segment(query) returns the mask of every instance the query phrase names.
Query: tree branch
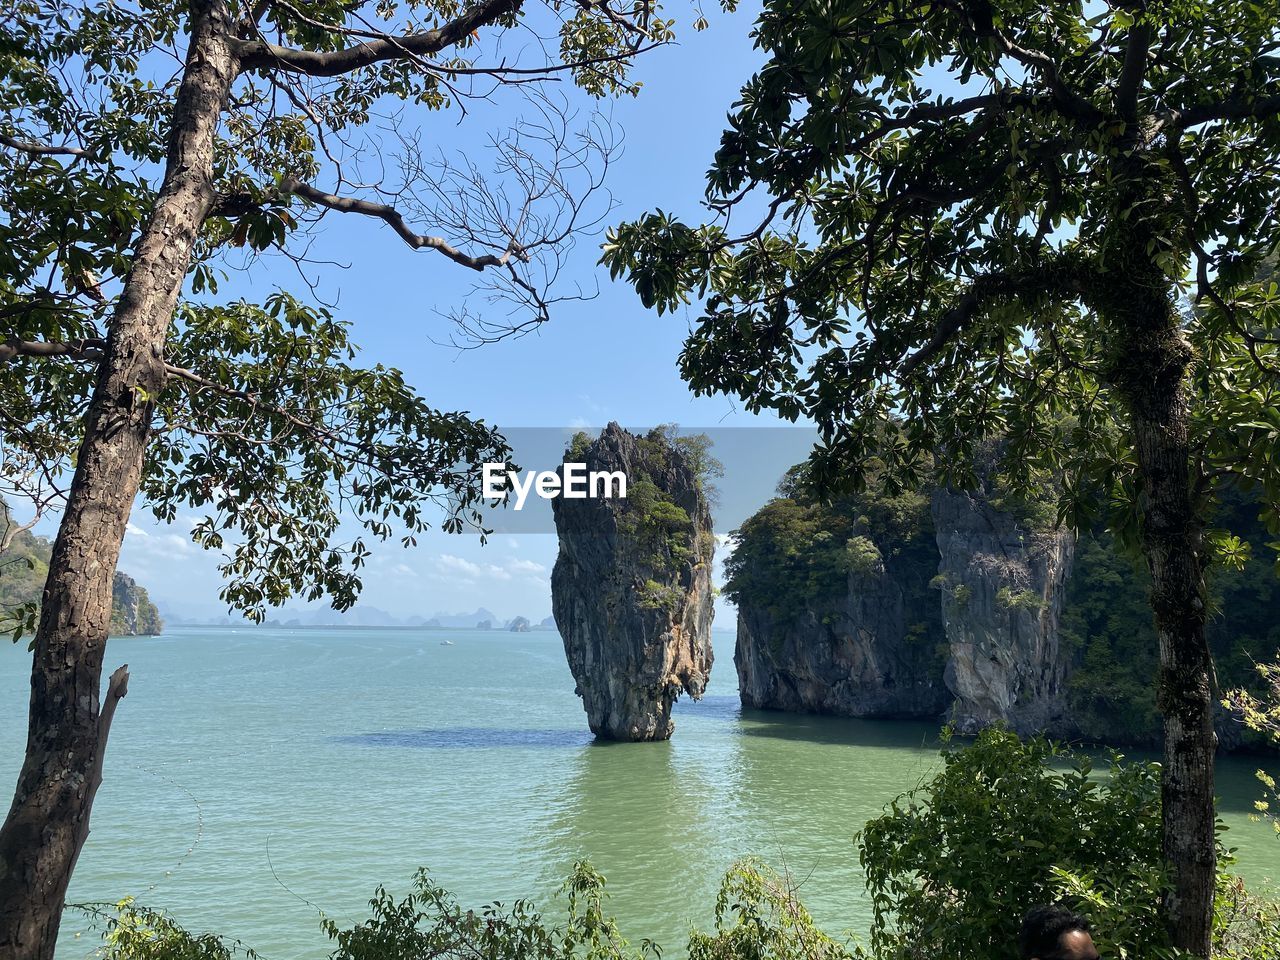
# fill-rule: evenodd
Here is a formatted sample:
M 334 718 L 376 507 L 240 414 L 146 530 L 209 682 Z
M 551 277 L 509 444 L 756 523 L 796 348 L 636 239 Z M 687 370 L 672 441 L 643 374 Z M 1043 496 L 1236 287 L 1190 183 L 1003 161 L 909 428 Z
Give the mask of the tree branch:
M 1044 298 L 1083 293 L 1086 278 L 1081 275 L 1081 268 L 1060 255 L 1050 269 L 1048 264 L 1032 270 L 1016 273 L 995 272 L 976 277 L 951 307 L 940 316 L 929 340 L 902 360 L 897 375 L 905 377 L 938 355 L 960 332 L 964 331 L 986 304 L 993 299 L 1028 296 L 1036 301 L 1032 306 L 1042 303 Z
M 15 338 L 0 343 L 0 362 L 7 361 L 19 356 L 36 357 L 46 357 L 67 356 L 79 360 L 101 360 L 105 342 L 98 339 L 87 339 L 69 342 L 25 341 Z
M 1105 114 L 1089 100 L 1073 89 L 1062 79 L 1055 61 L 1043 52 L 1022 47 L 1009 39 L 1000 30 L 993 30 L 992 35 L 1002 50 L 1042 78 L 1064 113 L 1083 124 L 1088 129 L 1094 129 L 1105 120 Z
M 524 0 L 483 0 L 460 16 L 437 28 L 423 32 L 401 36 L 388 35 L 336 51 L 322 52 L 296 49 L 272 44 L 262 40 L 233 40 L 232 44 L 242 70 L 281 70 L 319 77 L 337 76 L 383 61 L 435 54 L 466 39 L 472 32 L 519 10 Z
M 97 725 L 97 734 L 87 779 L 84 805 L 75 825 L 70 870 L 73 871 L 90 831 L 90 812 L 98 790 L 102 782 L 106 747 L 111 725 L 118 702 L 127 694 L 129 676 L 127 664 L 121 666 L 111 675 L 106 693 L 100 709 Z
M 63 156 L 82 157 L 90 155 L 88 151 L 78 147 L 66 146 L 58 146 L 22 140 L 0 133 L 0 144 L 36 156 Z
M 486 254 L 478 257 L 472 256 L 454 247 L 442 238 L 414 233 L 402 216 L 393 206 L 367 201 L 342 197 L 327 193 L 291 178 L 281 180 L 281 191 L 299 196 L 306 200 L 336 211 L 357 213 L 384 220 L 412 249 L 431 248 L 459 264 L 481 272 L 485 268 L 505 265 L 513 254 L 520 259 L 527 259 L 527 255 L 517 246 L 513 246 L 501 255 Z
M 952 339 L 970 323 L 984 302 L 986 295 L 978 290 L 976 281 L 939 319 L 932 335 L 926 343 L 903 360 L 900 367 L 900 376 L 907 377 L 918 367 L 927 362 L 943 350 Z
M 1142 83 L 1146 73 L 1149 49 L 1154 35 L 1150 26 L 1144 23 L 1137 23 L 1130 29 L 1120 78 L 1114 95 L 1117 111 L 1126 124 L 1132 125 L 1137 119 L 1137 102 Z
M 1173 125 L 1183 130 L 1205 123 L 1220 120 L 1238 120 L 1252 117 L 1261 118 L 1271 117 L 1280 114 L 1280 95 L 1264 97 L 1255 97 L 1244 94 L 1237 94 L 1223 100 L 1192 106 L 1174 116 Z

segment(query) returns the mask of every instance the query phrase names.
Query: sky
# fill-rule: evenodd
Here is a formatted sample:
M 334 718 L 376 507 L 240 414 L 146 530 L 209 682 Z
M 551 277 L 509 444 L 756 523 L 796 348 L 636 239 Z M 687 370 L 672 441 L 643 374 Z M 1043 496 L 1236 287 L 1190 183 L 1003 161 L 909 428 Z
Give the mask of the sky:
M 447 345 L 451 325 L 438 314 L 465 301 L 476 275 L 429 251 L 413 251 L 379 221 L 336 213 L 326 218 L 309 255 L 348 266 L 321 270 L 318 296 L 336 304 L 336 313 L 354 323 L 353 338 L 363 349 L 358 363 L 396 366 L 433 407 L 466 411 L 502 427 L 601 427 L 613 419 L 632 428 L 674 421 L 690 429 L 770 424 L 741 411 L 729 397 L 694 398 L 679 377 L 675 362 L 692 318 L 686 314 L 659 316 L 643 309 L 629 286 L 611 283 L 596 265 L 601 237 L 584 237 L 567 264 L 566 279 L 601 292 L 595 299 L 558 305 L 550 322 L 531 335 L 466 351 Z M 643 54 L 632 76 L 644 83 L 640 95 L 601 103 L 625 138 L 623 155 L 610 167 L 607 185 L 618 205 L 607 220 L 616 223 L 658 206 L 699 222 L 705 174 L 740 86 L 762 58 L 748 36 L 758 8 L 748 4 L 733 14 L 715 14 L 708 30 L 695 34 L 683 21 L 679 44 Z M 361 602 L 402 617 L 487 608 L 503 619 L 521 614 L 538 620 L 550 614 L 549 578 L 557 547 L 553 533 L 498 535 L 482 546 L 476 536 L 432 533 L 407 550 L 394 543 L 374 546 Z M 144 509 L 135 509 L 119 567 L 140 581 L 162 608 L 186 618 L 224 615 L 215 559 L 189 541 L 190 513 L 168 528 L 157 524 Z M 475 105 L 461 121 L 456 112 L 426 116 L 423 141 L 487 164 L 489 136 L 506 128 L 524 104 L 500 92 L 494 103 Z M 294 265 L 279 257 L 262 261 L 245 277 L 232 277 L 223 292 L 260 300 L 279 285 L 305 295 Z M 790 464 L 779 455 L 755 464 L 770 487 Z M 717 626 L 732 626 L 732 611 L 720 604 Z M 575 97 L 575 104 L 589 110 L 591 102 Z

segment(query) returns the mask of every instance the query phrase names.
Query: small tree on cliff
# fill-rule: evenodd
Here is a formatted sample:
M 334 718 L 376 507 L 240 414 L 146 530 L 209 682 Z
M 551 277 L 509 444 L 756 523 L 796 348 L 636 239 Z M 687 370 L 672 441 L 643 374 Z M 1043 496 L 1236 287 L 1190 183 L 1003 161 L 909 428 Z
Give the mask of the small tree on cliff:
M 51 957 L 67 884 L 86 834 L 111 717 L 128 675 L 118 670 L 100 707 L 101 672 L 115 565 L 136 495 L 162 519 L 173 520 L 184 505 L 207 514 L 192 533 L 205 548 L 226 550 L 224 599 L 254 616 L 292 595 L 354 603 L 366 546 L 339 539 L 340 515 L 356 516 L 371 536 L 386 538 L 398 522 L 409 540 L 442 510 L 446 530 L 478 521 L 473 464 L 504 459 L 505 443 L 485 423 L 424 404 L 394 369 L 353 367 L 347 323 L 281 291 L 258 303 L 217 301 L 219 273 L 251 267 L 258 251 L 291 252 L 305 273 L 305 234 L 327 213 L 377 217 L 410 246 L 492 279 L 494 295 L 523 312 L 498 323 L 463 311 L 458 318 L 470 335 L 486 339 L 520 332 L 545 320 L 556 295 L 552 280 L 574 236 L 600 214 L 589 206 L 613 150 L 607 129 L 596 123 L 580 134 L 543 90 L 549 80 L 570 79 L 592 96 L 635 91 L 626 70 L 636 54 L 671 39 L 671 26 L 651 0 L 526 4 L 519 0 L 381 0 L 377 4 L 339 0 L 136 0 L 132 3 L 13 0 L 0 5 L 5 32 L 0 48 L 0 411 L 6 446 L 3 480 L 8 489 L 62 512 L 34 638 L 28 746 L 12 806 L 0 832 L 0 959 Z M 416 146 L 415 113 L 497 96 L 527 96 L 526 118 L 494 142 L 496 175 L 485 175 L 474 158 L 428 158 Z
M 1150 567 L 1161 658 L 1160 703 L 1164 719 L 1164 852 L 1172 873 L 1165 906 L 1177 946 L 1207 957 L 1214 884 L 1212 666 L 1205 640 L 1205 567 L 1216 550 L 1230 556 L 1238 542 L 1206 530 L 1207 509 L 1224 481 L 1261 487 L 1272 524 L 1280 494 L 1280 459 L 1276 455 L 1280 305 L 1274 284 L 1254 280 L 1260 260 L 1280 242 L 1280 38 L 1272 5 L 1235 0 L 1216 2 L 969 0 L 848 2 L 768 0 L 755 34 L 768 60 L 744 88 L 709 174 L 708 198 L 717 222 L 693 228 L 660 211 L 618 228 L 604 251 L 614 275 L 627 274 L 646 304 L 667 311 L 698 297 L 704 312 L 681 357 L 682 373 L 697 391 L 736 393 L 750 408 L 814 418 L 823 433 L 814 464 L 817 481 L 853 480 L 877 454 L 890 484 L 915 483 L 936 451 L 942 480 L 966 482 L 977 442 L 1003 433 L 1009 473 L 1050 470 L 1064 477 L 1063 518 L 1081 524 L 1094 504 L 1111 504 L 1114 525 L 1135 535 Z M 1189 286 L 1200 304 L 1191 321 L 1177 301 Z

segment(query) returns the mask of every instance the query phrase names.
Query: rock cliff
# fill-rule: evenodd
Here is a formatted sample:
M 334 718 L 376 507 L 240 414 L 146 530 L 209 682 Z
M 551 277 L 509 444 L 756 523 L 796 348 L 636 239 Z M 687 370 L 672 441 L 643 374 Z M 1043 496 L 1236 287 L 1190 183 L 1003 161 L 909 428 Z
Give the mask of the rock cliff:
M 818 518 L 819 536 L 833 537 L 836 543 L 852 532 L 836 556 L 832 590 L 819 589 L 805 599 L 794 586 L 788 595 L 804 602 L 760 604 L 740 596 L 735 658 L 743 707 L 808 712 L 867 718 L 933 718 L 942 714 L 951 699 L 942 677 L 944 634 L 939 604 L 930 584 L 937 566 L 927 498 L 915 498 L 912 503 L 897 505 L 916 515 L 915 528 L 894 545 L 887 542 L 888 530 L 870 530 L 871 522 L 860 510 L 848 531 L 832 518 Z M 731 565 L 736 583 L 745 584 L 765 572 L 743 569 L 748 562 L 768 566 L 777 550 L 785 550 L 785 536 L 762 555 L 743 557 Z
M 29 531 L 20 531 L 12 539 L 7 551 L 0 555 L 0 618 L 25 604 L 39 604 L 48 572 L 48 565 L 53 546 L 47 538 L 34 535 Z M 163 631 L 163 623 L 156 608 L 141 585 L 125 574 L 117 571 L 113 579 L 112 610 L 109 631 L 111 635 L 157 635 Z M 7 503 L 0 497 L 0 534 L 7 530 L 12 521 Z
M 942 611 L 949 651 L 944 681 L 956 699 L 950 709 L 950 722 L 961 733 L 972 733 L 998 720 L 1020 732 L 1061 729 L 1065 715 L 1065 684 L 1069 663 L 1060 643 L 1060 621 L 1073 558 L 1074 536 L 1066 530 L 1042 529 L 993 504 L 987 494 L 937 490 L 932 497 L 932 510 L 940 559 L 937 583 L 942 595 Z
M 929 489 L 887 496 L 865 493 L 828 505 L 807 499 L 803 493 L 773 501 L 742 525 L 734 554 L 727 563 L 729 596 L 739 605 L 736 663 L 743 706 L 864 717 L 945 718 L 966 734 L 999 720 L 1022 732 L 1061 729 L 1070 656 L 1060 641 L 1060 622 L 1075 543 L 1070 533 L 1053 531 L 1039 506 L 983 490 L 974 494 Z
M 638 741 L 668 739 L 672 734 L 671 707 L 682 692 L 698 699 L 704 691 L 712 664 L 710 627 L 713 611 L 710 572 L 714 546 L 709 509 L 700 479 L 678 443 L 657 431 L 640 438 L 611 423 L 594 441 L 579 434 L 566 456 L 566 462 L 585 462 L 587 471 L 622 471 L 628 479 L 627 498 L 554 499 L 552 503 L 560 550 L 552 574 L 553 613 L 591 730 L 603 739 Z
M 1158 647 L 1149 602 L 1149 579 L 1143 564 L 1100 526 L 1079 537 L 1053 529 L 1053 497 L 1019 498 L 986 475 L 975 492 L 928 490 L 891 496 L 867 493 L 831 504 L 817 504 L 793 484 L 743 524 L 726 565 L 726 592 L 739 608 L 736 661 L 744 706 L 865 717 L 914 717 L 945 720 L 967 734 L 998 720 L 1021 732 L 1100 743 L 1157 746 L 1162 732 L 1156 702 Z M 1219 521 L 1255 547 L 1241 570 L 1218 569 L 1209 584 L 1215 612 L 1207 631 L 1221 688 L 1248 687 L 1262 694 L 1253 661 L 1271 657 L 1280 641 L 1275 612 L 1280 593 L 1264 544 L 1272 537 L 1258 516 L 1261 503 L 1244 492 L 1227 490 Z M 1263 744 L 1243 734 L 1240 721 L 1223 710 L 1216 721 L 1224 749 L 1260 749 Z
M 138 636 L 155 636 L 163 632 L 163 623 L 156 608 L 149 598 L 146 590 L 128 575 L 118 571 L 114 574 L 112 597 L 113 602 L 110 631 L 113 635 Z

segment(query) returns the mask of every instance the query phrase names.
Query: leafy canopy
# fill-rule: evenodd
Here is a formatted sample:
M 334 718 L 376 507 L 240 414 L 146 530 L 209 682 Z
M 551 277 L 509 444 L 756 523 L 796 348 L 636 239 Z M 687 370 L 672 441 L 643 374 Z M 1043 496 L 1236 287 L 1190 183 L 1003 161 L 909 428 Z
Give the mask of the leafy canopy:
M 379 0 L 377 4 L 151 0 L 87 3 L 64 0 L 8 0 L 0 9 L 0 323 L 0 426 L 5 446 L 0 491 L 56 511 L 83 435 L 82 420 L 139 238 L 158 197 L 193 15 L 226 14 L 238 71 L 215 137 L 212 209 L 190 212 L 202 223 L 182 298 L 163 349 L 168 385 L 156 402 L 157 415 L 142 484 L 142 501 L 163 521 L 195 510 L 194 540 L 223 554 L 224 600 L 256 617 L 293 594 L 349 606 L 358 595 L 367 539 L 400 535 L 406 544 L 435 522 L 452 531 L 483 524 L 475 466 L 507 458 L 506 444 L 491 425 L 429 404 L 393 368 L 359 366 L 350 317 L 314 295 L 317 269 L 305 252 L 325 216 L 354 214 L 386 221 L 386 239 L 485 277 L 503 318 L 514 311 L 525 319 L 479 326 L 484 335 L 506 335 L 544 321 L 556 299 L 555 278 L 576 237 L 599 220 L 598 193 L 616 145 L 599 117 L 575 128 L 572 102 L 542 93 L 563 76 L 590 99 L 639 91 L 628 71 L 637 54 L 672 39 L 674 22 L 651 0 L 607 6 L 486 0 Z M 434 116 L 450 110 L 465 119 L 471 101 L 509 98 L 516 123 L 493 140 L 492 165 L 449 151 L 452 118 L 439 116 L 440 137 L 422 136 Z M 310 291 L 300 296 L 281 289 L 254 301 L 220 292 L 228 279 L 268 278 L 265 257 L 292 261 Z M 503 36 L 524 30 L 557 42 L 504 44 Z M 423 222 L 439 235 L 414 231 Z
M 976 446 L 992 436 L 1004 436 L 1007 470 L 1030 485 L 1034 470 L 1064 476 L 1061 513 L 1083 527 L 1102 504 L 1115 503 L 1114 528 L 1133 530 L 1136 481 L 1129 426 L 1160 356 L 1188 362 L 1196 493 L 1206 499 L 1228 474 L 1261 491 L 1268 522 L 1276 525 L 1280 291 L 1262 268 L 1280 239 L 1280 32 L 1271 5 L 1243 0 L 1080 3 L 1033 0 L 944 0 L 940 2 L 769 0 L 753 33 L 766 61 L 741 89 L 707 178 L 711 222 L 696 226 L 660 209 L 612 230 L 602 260 L 660 312 L 695 304 L 700 316 L 681 356 L 681 372 L 696 391 L 736 394 L 748 408 L 815 420 L 824 435 L 814 463 L 817 477 L 861 483 L 875 455 L 888 466 L 882 477 L 913 484 L 935 464 L 945 479 L 969 484 Z M 1198 308 L 1179 319 L 1177 301 L 1194 293 Z

